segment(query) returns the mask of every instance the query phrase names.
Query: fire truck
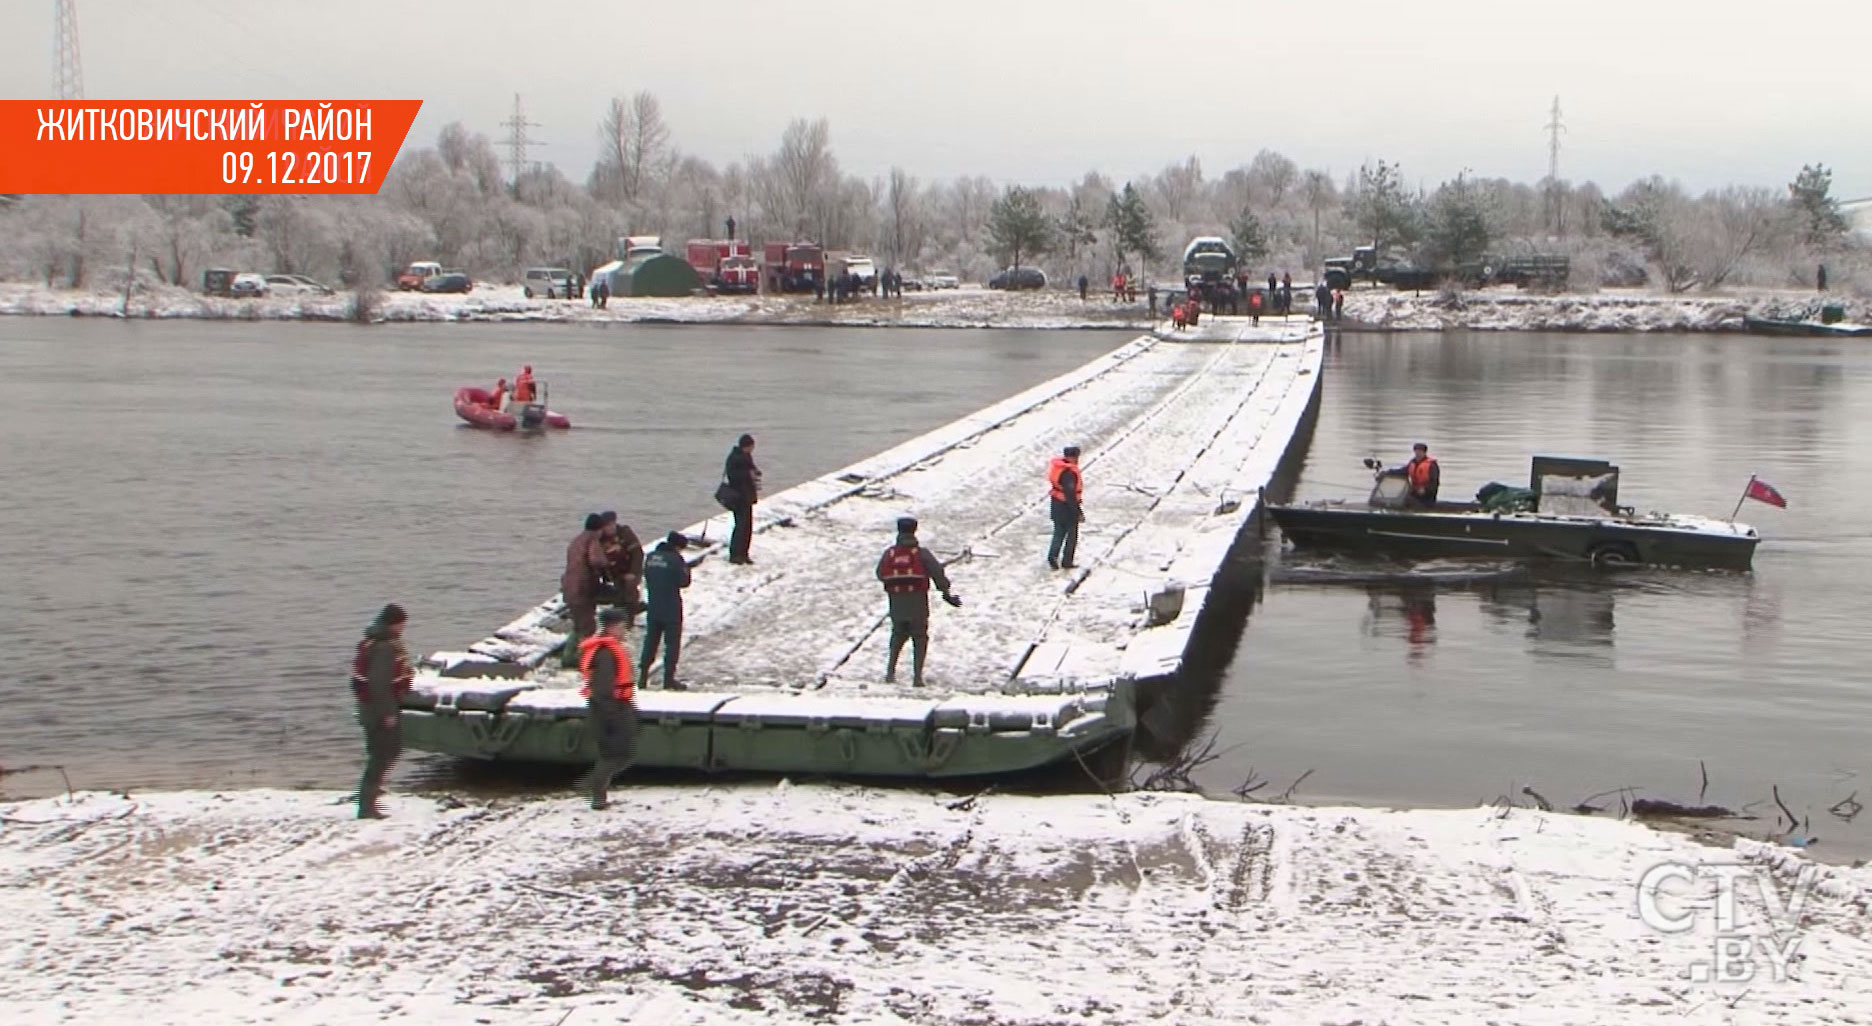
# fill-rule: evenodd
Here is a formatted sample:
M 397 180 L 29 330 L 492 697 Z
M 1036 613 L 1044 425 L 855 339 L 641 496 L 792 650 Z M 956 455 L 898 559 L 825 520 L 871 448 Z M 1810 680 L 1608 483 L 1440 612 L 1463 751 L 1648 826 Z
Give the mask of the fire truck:
M 761 269 L 761 290 L 772 293 L 793 292 L 813 292 L 825 282 L 826 266 L 823 247 L 810 242 L 765 242 L 763 246 Z
M 721 293 L 752 293 L 758 290 L 760 280 L 759 270 L 752 257 L 751 245 L 748 241 L 728 240 L 692 239 L 687 242 L 687 259 L 713 291 Z

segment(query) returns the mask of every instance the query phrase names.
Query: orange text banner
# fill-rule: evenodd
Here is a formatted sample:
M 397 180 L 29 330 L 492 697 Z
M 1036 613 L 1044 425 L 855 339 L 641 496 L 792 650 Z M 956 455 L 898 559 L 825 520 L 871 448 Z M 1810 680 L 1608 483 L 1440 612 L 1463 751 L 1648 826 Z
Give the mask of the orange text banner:
M 90 102 L 0 101 L 0 194 L 373 194 L 379 191 L 422 103 L 414 100 L 363 100 L 359 101 L 210 101 Z

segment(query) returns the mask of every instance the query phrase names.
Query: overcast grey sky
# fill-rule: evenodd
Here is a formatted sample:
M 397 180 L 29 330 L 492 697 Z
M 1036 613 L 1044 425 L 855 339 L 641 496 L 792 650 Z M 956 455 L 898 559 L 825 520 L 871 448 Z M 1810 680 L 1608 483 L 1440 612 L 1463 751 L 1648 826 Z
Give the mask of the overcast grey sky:
M 718 164 L 774 149 L 789 118 L 827 116 L 842 167 L 869 176 L 897 164 L 926 180 L 981 173 L 1003 182 L 1064 185 L 1093 167 L 1122 180 L 1194 154 L 1212 178 L 1266 147 L 1341 178 L 1368 158 L 1402 162 L 1407 180 L 1431 186 L 1461 170 L 1534 182 L 1547 171 L 1547 108 L 1558 93 L 1563 111 L 1562 177 L 1615 189 L 1656 171 L 1698 190 L 1730 183 L 1783 187 L 1805 162 L 1826 162 L 1842 199 L 1872 195 L 1872 77 L 1860 69 L 1859 47 L 1872 23 L 1868 0 L 1803 0 L 1793 3 L 1564 0 L 1530 4 L 1444 0 L 1268 3 L 1081 0 L 882 0 L 876 3 L 770 0 L 544 3 L 485 0 L 77 0 L 87 99 L 423 99 L 409 145 L 431 145 L 440 126 L 457 119 L 497 141 L 518 91 L 544 145 L 532 151 L 582 182 L 596 153 L 594 126 L 608 97 L 648 88 L 660 98 L 678 146 Z M 50 97 L 53 0 L 5 0 L 0 12 L 0 93 L 19 100 Z

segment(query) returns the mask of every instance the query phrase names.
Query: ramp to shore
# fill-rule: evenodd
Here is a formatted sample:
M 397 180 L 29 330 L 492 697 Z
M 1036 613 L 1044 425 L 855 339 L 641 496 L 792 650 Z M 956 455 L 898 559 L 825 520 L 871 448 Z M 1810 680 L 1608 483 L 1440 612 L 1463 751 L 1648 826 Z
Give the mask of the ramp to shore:
M 859 463 L 764 499 L 757 507 L 753 565 L 729 565 L 724 552 L 731 521 L 725 513 L 686 530 L 707 543 L 690 551 L 695 580 L 688 594 L 681 676 L 711 691 L 775 690 L 875 694 L 1059 690 L 1080 681 L 1173 673 L 1210 580 L 1281 458 L 1315 393 L 1323 346 L 1321 332 L 1301 322 L 1261 326 L 1217 318 L 1195 343 L 1142 337 L 1076 370 Z M 889 630 L 873 568 L 903 514 L 919 518 L 921 542 L 945 559 L 961 608 L 934 603 L 925 691 L 910 690 L 907 652 L 897 687 L 882 684 Z M 1051 571 L 1044 560 L 1051 530 L 1043 468 L 1068 443 L 1081 446 L 1086 510 L 1075 570 Z M 434 661 L 457 668 L 491 659 L 537 667 L 563 638 L 562 606 L 555 598 L 464 653 L 439 653 Z M 1155 628 L 1144 625 L 1150 596 L 1181 590 L 1181 612 Z M 565 687 L 571 682 L 543 666 L 536 675 L 541 685 Z

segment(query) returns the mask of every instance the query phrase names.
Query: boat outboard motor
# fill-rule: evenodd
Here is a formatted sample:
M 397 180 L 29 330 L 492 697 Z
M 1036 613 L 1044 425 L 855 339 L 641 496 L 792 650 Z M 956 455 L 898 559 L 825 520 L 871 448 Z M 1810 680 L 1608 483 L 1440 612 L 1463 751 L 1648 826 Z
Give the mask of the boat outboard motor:
M 540 429 L 543 425 L 545 418 L 545 409 L 544 404 L 525 404 L 520 413 L 520 426 L 525 429 L 532 430 Z

